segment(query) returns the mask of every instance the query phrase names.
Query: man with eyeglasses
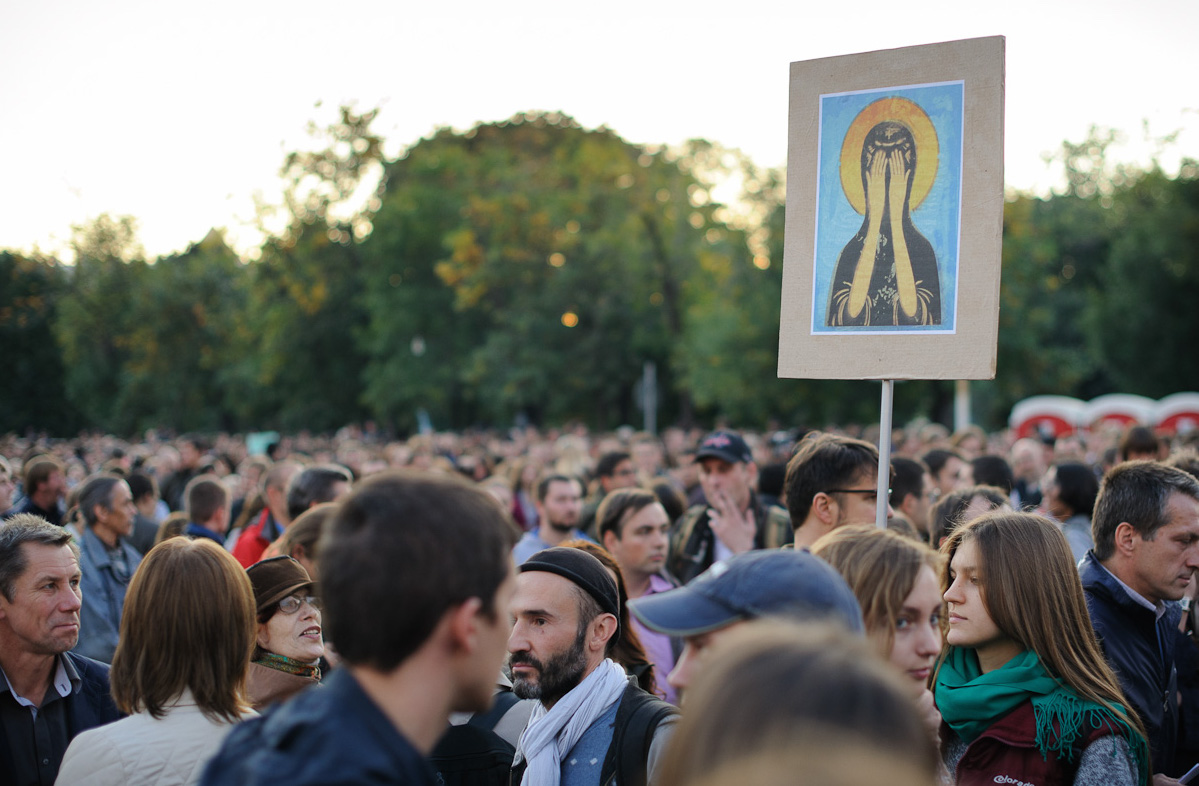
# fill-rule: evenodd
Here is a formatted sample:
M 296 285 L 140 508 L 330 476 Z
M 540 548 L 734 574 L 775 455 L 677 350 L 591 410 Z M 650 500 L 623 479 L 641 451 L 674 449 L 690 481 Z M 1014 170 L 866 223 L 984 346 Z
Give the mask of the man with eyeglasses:
M 720 430 L 707 435 L 701 442 L 694 458 L 700 466 L 700 481 L 707 504 L 693 506 L 676 522 L 666 567 L 679 582 L 686 583 L 705 571 L 714 563 L 754 549 L 777 548 L 791 542 L 791 528 L 786 512 L 779 508 L 762 504 L 754 491 L 757 482 L 758 470 L 749 447 L 741 436 L 735 432 Z
M 862 440 L 814 431 L 801 442 L 788 465 L 784 489 L 784 495 L 795 532 L 795 549 L 808 548 L 824 534 L 844 525 L 874 523 L 876 518 L 879 453 L 875 446 Z

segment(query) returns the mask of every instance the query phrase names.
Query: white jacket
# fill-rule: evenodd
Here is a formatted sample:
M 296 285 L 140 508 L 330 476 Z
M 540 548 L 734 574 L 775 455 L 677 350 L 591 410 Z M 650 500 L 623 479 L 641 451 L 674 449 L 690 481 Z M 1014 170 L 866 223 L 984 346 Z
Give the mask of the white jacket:
M 58 786 L 79 784 L 89 786 L 179 786 L 197 784 L 208 761 L 217 751 L 224 737 L 233 728 L 229 722 L 211 720 L 196 706 L 191 693 L 186 690 L 161 719 L 155 719 L 147 712 L 140 712 L 118 721 L 83 732 L 72 740 L 63 759 L 56 782 Z

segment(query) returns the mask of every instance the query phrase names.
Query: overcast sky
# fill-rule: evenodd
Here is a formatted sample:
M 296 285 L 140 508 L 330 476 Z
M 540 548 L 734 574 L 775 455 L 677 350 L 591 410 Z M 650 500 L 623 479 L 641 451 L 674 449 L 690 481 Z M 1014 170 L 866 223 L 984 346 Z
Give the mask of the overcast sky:
M 442 125 L 464 128 L 531 110 L 561 110 L 589 128 L 605 124 L 633 143 L 672 144 L 700 136 L 743 150 L 762 166 L 786 164 L 788 64 L 792 61 L 986 35 L 1007 36 L 1005 171 L 1008 187 L 1043 191 L 1061 180 L 1041 159 L 1064 140 L 1081 141 L 1092 123 L 1125 130 L 1131 139 L 1120 158 L 1147 161 L 1141 123 L 1148 119 L 1153 136 L 1183 130 L 1164 165 L 1172 170 L 1180 154 L 1199 158 L 1199 50 L 1192 38 L 1199 24 L 1197 0 L 1094 1 L 1020 0 L 992 4 L 911 0 L 838 2 L 814 13 L 812 3 L 747 0 L 735 2 L 620 0 L 575 11 L 560 2 L 459 2 L 422 5 L 400 1 L 215 0 L 187 5 L 136 0 L 0 0 L 0 148 L 6 156 L 0 199 L 0 248 L 60 250 L 71 226 L 104 212 L 136 216 L 143 244 L 152 256 L 183 248 L 217 225 L 244 247 L 256 192 L 271 200 L 277 196 L 277 172 L 285 152 L 305 146 L 308 120 L 328 121 L 342 102 L 383 109 L 377 122 L 392 155 Z

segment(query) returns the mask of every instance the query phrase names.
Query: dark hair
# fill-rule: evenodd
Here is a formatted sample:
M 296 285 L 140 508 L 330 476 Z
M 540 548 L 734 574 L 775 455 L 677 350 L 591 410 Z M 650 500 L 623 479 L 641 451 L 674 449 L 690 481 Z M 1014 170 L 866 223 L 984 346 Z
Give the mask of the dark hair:
M 83 482 L 78 494 L 78 508 L 85 524 L 90 527 L 96 523 L 95 508 L 98 504 L 104 509 L 110 511 L 113 491 L 117 484 L 123 482 L 122 478 L 110 473 L 102 473 L 90 477 Z
M 795 454 L 788 463 L 784 487 L 785 498 L 793 528 L 798 529 L 808 517 L 815 494 L 842 487 L 863 472 L 871 473 L 877 471 L 879 456 L 876 446 L 862 440 L 813 431 L 799 443 Z
M 923 454 L 920 458 L 928 468 L 931 475 L 935 477 L 940 473 L 950 458 L 956 458 L 964 462 L 965 460 L 960 453 L 955 450 L 939 449 L 932 449 Z
M 24 464 L 22 474 L 22 479 L 25 496 L 30 497 L 37 492 L 40 485 L 45 482 L 56 471 L 65 472 L 65 465 L 55 457 L 47 455 L 41 455 L 31 459 Z
M 891 460 L 891 492 L 889 500 L 890 504 L 897 509 L 908 495 L 913 495 L 919 498 L 924 494 L 923 477 L 929 471 L 922 461 L 903 457 L 896 457 Z
M 135 502 L 143 499 L 148 496 L 159 497 L 159 492 L 157 482 L 151 475 L 140 471 L 136 471 L 131 473 L 126 477 L 126 481 L 129 485 L 132 497 Z
M 595 517 L 596 531 L 601 542 L 607 532 L 612 532 L 618 540 L 623 539 L 623 525 L 631 517 L 641 510 L 659 501 L 656 495 L 643 489 L 617 489 L 604 497 L 597 509 Z
M 1119 443 L 1120 457 L 1122 461 L 1129 460 L 1132 455 L 1151 454 L 1156 458 L 1159 448 L 1159 440 L 1150 428 L 1143 426 L 1133 426 L 1124 434 Z
M 1154 461 L 1139 460 L 1121 463 L 1110 469 L 1101 482 L 1095 504 L 1092 525 L 1095 557 L 1102 562 L 1112 557 L 1115 549 L 1115 532 L 1120 523 L 1129 522 L 1144 540 L 1152 540 L 1159 529 L 1169 523 L 1166 509 L 1171 495 L 1178 492 L 1199 501 L 1199 481 L 1182 470 Z
M 249 710 L 243 690 L 255 636 L 255 609 L 250 582 L 237 560 L 212 540 L 177 538 L 150 549 L 130 582 L 121 619 L 119 643 L 114 654 L 110 677 L 113 699 L 124 713 L 146 711 L 156 718 L 163 718 L 171 702 L 187 687 L 203 713 L 213 719 L 237 720 Z
M 306 468 L 292 478 L 287 491 L 287 504 L 289 517 L 294 520 L 315 503 L 329 502 L 334 500 L 334 487 L 340 483 L 352 483 L 352 476 L 348 470 L 338 465 L 325 464 Z
M 614 451 L 603 454 L 597 463 L 595 473 L 597 477 L 612 477 L 618 465 L 625 461 L 630 461 L 631 457 L 629 453 L 622 451 Z
M 26 556 L 22 547 L 24 543 L 31 543 L 52 546 L 69 546 L 77 562 L 79 558 L 79 549 L 68 530 L 52 524 L 33 514 L 24 513 L 15 515 L 0 525 L 0 591 L 8 601 L 12 602 L 15 583 L 24 573 L 28 566 Z
M 786 473 L 786 464 L 782 462 L 772 462 L 761 467 L 758 474 L 758 493 L 778 497 L 783 495 Z
M 1003 457 L 996 455 L 983 455 L 975 458 L 970 463 L 975 484 L 998 487 L 1010 496 L 1014 483 L 1014 478 L 1011 466 Z
M 1010 503 L 1010 498 L 1003 493 L 1000 488 L 988 486 L 974 486 L 964 489 L 959 489 L 944 496 L 934 505 L 930 513 L 930 544 L 934 549 L 938 548 L 942 539 L 948 536 L 959 524 L 964 523 L 961 519 L 974 497 L 983 497 L 989 504 L 992 511 Z
M 671 522 L 675 522 L 686 512 L 687 506 L 686 499 L 672 483 L 666 480 L 659 480 L 653 483 L 652 491 L 665 510 Z
M 1071 514 L 1082 514 L 1090 518 L 1093 512 L 1100 483 L 1094 472 L 1088 465 L 1078 462 L 1063 462 L 1055 466 L 1055 481 L 1058 487 L 1058 499 L 1071 510 Z
M 548 494 L 550 485 L 556 482 L 563 482 L 575 484 L 581 491 L 582 486 L 581 482 L 575 476 L 561 473 L 551 473 L 542 476 L 537 484 L 536 493 L 536 498 L 538 502 L 543 502 Z
M 449 608 L 479 597 L 485 615 L 507 612 L 495 608 L 496 591 L 512 571 L 511 549 L 518 535 L 493 498 L 480 488 L 458 477 L 405 470 L 382 472 L 367 479 L 339 504 L 319 543 L 321 588 L 327 636 L 346 662 L 390 672 L 422 646 Z
M 648 693 L 656 693 L 657 688 L 655 672 L 638 634 L 631 624 L 629 611 L 627 607 L 628 599 L 626 586 L 620 566 L 607 550 L 591 541 L 577 539 L 564 542 L 560 546 L 582 550 L 593 556 L 615 575 L 619 598 L 619 612 L 620 637 L 612 636 L 607 643 L 606 654 L 632 674 L 636 673 L 639 686 Z M 603 612 L 596 600 L 576 586 L 577 594 L 587 601 L 579 600 L 579 635 L 583 635 L 591 621 Z
M 210 521 L 216 514 L 220 510 L 228 504 L 229 496 L 228 490 L 214 474 L 202 474 L 192 479 L 187 485 L 184 492 L 185 509 L 191 521 L 200 524 Z

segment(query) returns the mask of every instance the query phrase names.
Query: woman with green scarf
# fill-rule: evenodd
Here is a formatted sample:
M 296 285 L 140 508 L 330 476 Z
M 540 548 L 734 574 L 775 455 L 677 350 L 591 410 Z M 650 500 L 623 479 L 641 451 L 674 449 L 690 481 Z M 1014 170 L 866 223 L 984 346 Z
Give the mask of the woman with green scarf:
M 956 528 L 941 548 L 948 561 L 942 583 L 948 608 L 947 646 L 934 676 L 934 697 L 943 719 L 942 752 L 946 768 L 958 786 L 977 784 L 1076 784 L 1090 786 L 1141 786 L 1149 782 L 1148 748 L 1142 726 L 1125 701 L 1116 678 L 1101 653 L 1091 625 L 1082 588 L 1067 541 L 1055 523 L 1032 514 L 993 511 Z

